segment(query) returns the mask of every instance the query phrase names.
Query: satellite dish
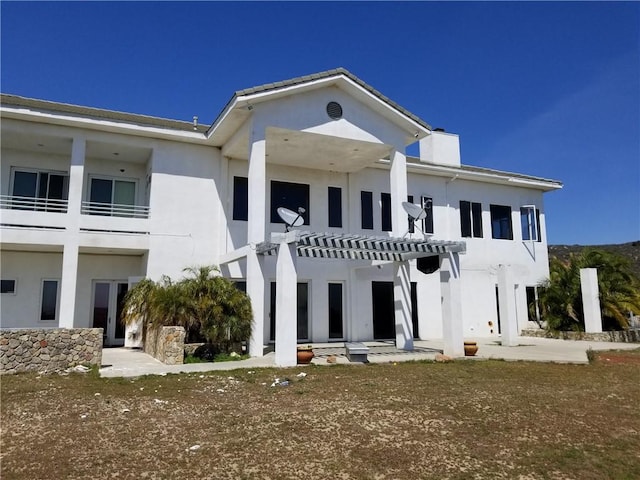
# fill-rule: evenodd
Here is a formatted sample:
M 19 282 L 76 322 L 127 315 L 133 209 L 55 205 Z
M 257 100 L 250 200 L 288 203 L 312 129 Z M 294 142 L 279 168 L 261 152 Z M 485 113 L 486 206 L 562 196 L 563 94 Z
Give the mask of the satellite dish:
M 304 219 L 302 215 L 306 210 L 300 206 L 297 213 L 284 207 L 277 208 L 277 212 L 279 216 L 285 223 L 287 225 L 286 230 L 288 232 L 291 227 L 296 227 L 300 226 L 304 223 Z
M 426 217 L 427 213 L 424 209 L 414 204 L 407 202 L 402 202 L 402 207 L 411 218 L 413 220 L 421 220 Z

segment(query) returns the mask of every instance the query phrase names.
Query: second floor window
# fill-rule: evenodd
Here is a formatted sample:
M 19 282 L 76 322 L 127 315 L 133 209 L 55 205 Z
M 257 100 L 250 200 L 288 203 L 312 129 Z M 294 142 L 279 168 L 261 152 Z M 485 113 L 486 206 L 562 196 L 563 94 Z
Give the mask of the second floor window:
M 245 221 L 248 220 L 248 177 L 241 177 L 233 176 L 233 220 L 241 220 Z
M 434 228 L 433 205 L 433 201 L 431 197 L 423 196 L 421 198 L 421 207 L 426 211 L 426 217 L 422 221 L 423 226 L 422 227 L 423 233 L 430 234 L 434 234 Z
M 461 237 L 470 237 L 481 238 L 483 237 L 482 216 L 482 208 L 480 203 L 465 201 L 460 201 L 460 210 L 461 232 Z
M 91 178 L 90 182 L 89 201 L 91 202 L 90 213 L 94 215 L 103 215 L 130 216 L 134 210 L 131 207 L 135 206 L 136 187 L 136 183 L 133 181 L 99 178 Z
M 372 192 L 368 191 L 361 191 L 361 229 L 373 229 L 373 197 Z
M 328 187 L 328 227 L 342 228 L 342 189 L 338 187 Z
M 280 207 L 284 207 L 297 213 L 300 207 L 304 208 L 305 212 L 301 215 L 304 219 L 304 225 L 310 225 L 309 198 L 309 184 L 303 184 L 275 181 L 271 181 L 271 223 L 284 223 L 276 211 Z
M 520 208 L 522 241 L 523 240 L 541 241 L 540 224 L 540 211 L 534 206 L 524 206 Z
M 18 198 L 13 200 L 13 208 L 22 209 L 30 209 L 55 210 L 61 207 L 60 202 L 54 202 L 50 203 L 46 200 L 63 201 L 68 199 L 69 176 L 65 173 L 40 171 L 14 170 L 13 175 L 13 181 L 11 195 Z
M 392 218 L 391 199 L 391 195 L 388 193 L 381 193 L 381 223 L 382 231 L 392 231 Z
M 513 240 L 513 235 L 511 215 L 511 206 L 495 205 L 490 205 L 492 238 L 497 239 L 504 239 Z

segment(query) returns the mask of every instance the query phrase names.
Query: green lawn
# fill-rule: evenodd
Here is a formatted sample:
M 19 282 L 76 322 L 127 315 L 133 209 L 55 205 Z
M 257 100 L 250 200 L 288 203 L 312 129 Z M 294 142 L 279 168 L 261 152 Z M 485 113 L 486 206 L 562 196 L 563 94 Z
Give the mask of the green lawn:
M 468 361 L 374 365 L 343 365 L 151 377 L 132 379 L 101 379 L 93 375 L 30 375 L 2 376 L 1 385 L 2 442 L 1 451 L 1 479 L 80 478 L 273 479 L 422 479 L 640 479 L 640 350 L 617 357 L 602 358 L 589 365 L 572 365 L 490 361 Z M 291 380 L 289 387 L 271 386 L 275 378 Z M 306 371 L 306 379 L 295 376 Z

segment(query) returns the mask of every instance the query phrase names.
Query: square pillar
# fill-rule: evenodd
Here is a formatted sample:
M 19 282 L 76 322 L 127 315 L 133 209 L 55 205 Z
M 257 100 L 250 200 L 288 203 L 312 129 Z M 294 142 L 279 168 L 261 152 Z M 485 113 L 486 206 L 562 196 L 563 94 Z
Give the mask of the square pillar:
M 585 327 L 585 332 L 590 333 L 602 333 L 602 328 L 601 307 L 599 297 L 599 287 L 598 282 L 597 269 L 593 268 L 584 268 L 580 270 L 580 276 L 583 308 Z
M 459 357 L 464 356 L 463 321 L 462 316 L 462 303 L 460 269 L 459 254 L 454 252 L 451 252 L 441 257 L 441 278 L 442 300 L 443 328 L 444 354 L 451 357 Z
M 248 190 L 249 192 L 248 203 L 247 239 L 249 244 L 263 242 L 266 237 L 266 229 L 265 206 L 268 202 L 266 195 L 266 149 L 265 130 L 252 123 L 252 127 L 249 144 Z
M 498 292 L 502 346 L 517 346 L 519 333 L 518 328 L 515 295 L 515 286 L 510 267 L 506 265 L 498 265 Z
M 79 249 L 77 240 L 74 242 L 69 242 L 65 243 L 63 253 L 59 316 L 59 328 L 74 328 L 77 278 L 78 274 L 78 259 Z
M 79 233 L 85 162 L 86 140 L 82 137 L 73 138 L 69 176 L 68 199 L 68 208 L 66 218 L 65 242 L 64 243 L 61 281 L 59 317 L 59 328 L 73 328 L 75 324 L 76 289 L 77 285 L 79 245 L 78 237 Z
M 251 356 L 260 357 L 264 355 L 265 292 L 264 258 L 256 253 L 255 246 L 265 240 L 266 230 L 265 210 L 266 196 L 266 149 L 265 130 L 255 124 L 254 118 L 250 127 L 248 170 L 248 208 L 247 241 L 251 248 L 246 258 L 247 278 L 247 294 L 251 301 L 253 317 L 251 338 L 249 344 L 249 352 Z
M 80 136 L 73 139 L 71 157 L 69 176 L 68 195 L 68 218 L 76 228 L 79 224 L 79 217 L 81 210 L 83 191 L 84 170 L 86 146 L 86 140 Z
M 405 350 L 413 350 L 413 330 L 411 306 L 411 289 L 409 264 L 408 260 L 403 262 L 394 262 L 394 299 L 395 321 L 396 347 Z
M 402 207 L 402 202 L 407 201 L 407 181 L 406 156 L 400 152 L 395 150 L 390 153 L 391 160 L 390 181 L 392 213 L 392 233 L 393 237 L 402 237 L 406 230 L 407 226 L 407 214 Z
M 252 324 L 251 337 L 249 343 L 249 354 L 253 357 L 262 357 L 264 354 L 264 321 L 265 317 L 264 313 L 265 283 L 263 257 L 257 254 L 255 249 L 250 249 L 246 259 L 246 292 L 250 299 L 251 303 L 253 317 Z
M 275 347 L 275 362 L 277 366 L 295 366 L 297 362 L 297 283 L 296 260 L 296 242 L 287 243 L 286 238 L 279 245 L 276 267 L 276 281 L 277 285 L 276 294 Z

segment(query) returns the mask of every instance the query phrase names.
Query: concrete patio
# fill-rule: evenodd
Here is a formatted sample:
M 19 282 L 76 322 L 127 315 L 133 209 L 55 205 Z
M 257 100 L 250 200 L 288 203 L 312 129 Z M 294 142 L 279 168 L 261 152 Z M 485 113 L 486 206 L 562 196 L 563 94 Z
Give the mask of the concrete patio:
M 510 361 L 529 361 L 588 364 L 587 350 L 591 349 L 596 351 L 622 349 L 630 350 L 640 348 L 640 343 L 624 343 L 562 340 L 530 337 L 518 337 L 518 345 L 509 347 L 502 346 L 499 339 L 493 338 L 474 338 L 480 348 L 476 356 L 463 358 L 470 360 L 500 359 Z M 262 357 L 257 357 L 231 362 L 166 365 L 137 349 L 123 348 L 104 348 L 100 376 L 105 377 L 133 377 L 145 375 L 164 375 L 174 373 L 182 373 L 275 367 L 275 356 L 273 352 L 268 353 Z M 442 340 L 415 340 L 413 351 L 405 351 L 397 349 L 392 341 L 363 342 L 371 349 L 368 356 L 369 363 L 384 363 L 423 360 L 435 360 L 436 355 L 442 352 L 444 344 Z M 319 365 L 328 365 L 327 358 L 334 355 L 337 364 L 351 363 L 346 359 L 344 342 L 311 344 L 316 355 L 312 363 Z

